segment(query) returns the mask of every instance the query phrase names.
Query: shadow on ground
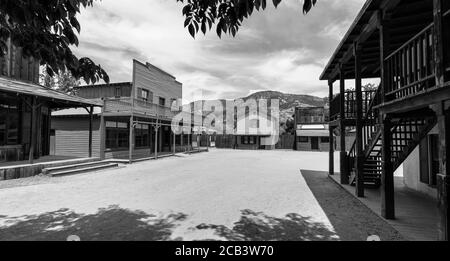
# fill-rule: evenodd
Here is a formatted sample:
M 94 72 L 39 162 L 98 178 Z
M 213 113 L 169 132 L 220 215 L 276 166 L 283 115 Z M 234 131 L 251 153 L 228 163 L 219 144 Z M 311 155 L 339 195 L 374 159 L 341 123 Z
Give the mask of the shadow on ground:
M 181 213 L 170 214 L 163 218 L 159 218 L 141 211 L 133 211 L 115 206 L 111 206 L 107 208 L 100 209 L 98 213 L 91 215 L 82 215 L 66 209 L 50 212 L 35 216 L 26 216 L 11 218 L 7 218 L 1 215 L 0 219 L 7 220 L 6 226 L 0 228 L 0 240 L 16 241 L 25 240 L 29 241 L 41 240 L 64 241 L 70 235 L 77 235 L 84 241 L 100 241 L 104 240 L 111 241 L 121 240 L 130 241 L 138 241 L 143 240 L 148 241 L 169 240 L 173 230 L 177 225 L 178 222 L 185 220 L 187 216 Z
M 341 240 L 348 241 L 365 241 L 370 235 L 379 235 L 383 241 L 404 240 L 400 233 L 384 220 L 382 219 L 358 200 L 336 184 L 328 177 L 328 173 L 315 171 L 301 170 L 302 175 L 311 191 L 330 221 Z
M 202 230 L 213 230 L 215 234 L 226 240 L 233 241 L 320 241 L 337 240 L 336 234 L 321 223 L 313 222 L 310 217 L 306 217 L 296 214 L 289 214 L 282 218 L 271 217 L 261 212 L 255 212 L 251 210 L 243 210 L 240 220 L 234 224 L 232 229 L 222 225 L 201 224 L 195 228 Z

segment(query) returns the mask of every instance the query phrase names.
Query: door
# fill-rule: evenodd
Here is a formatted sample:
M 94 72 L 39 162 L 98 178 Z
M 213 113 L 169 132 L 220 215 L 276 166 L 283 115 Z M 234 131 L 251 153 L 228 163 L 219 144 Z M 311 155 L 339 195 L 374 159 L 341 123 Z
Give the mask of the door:
M 319 150 L 319 138 L 317 137 L 311 137 L 311 149 L 314 150 Z

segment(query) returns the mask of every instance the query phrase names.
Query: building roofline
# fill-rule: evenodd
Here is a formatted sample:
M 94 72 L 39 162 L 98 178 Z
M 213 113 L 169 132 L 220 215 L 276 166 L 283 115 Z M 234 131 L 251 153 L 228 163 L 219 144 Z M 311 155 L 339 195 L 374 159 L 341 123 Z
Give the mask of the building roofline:
M 118 82 L 116 83 L 103 84 L 91 85 L 86 85 L 76 86 L 72 88 L 78 89 L 85 88 L 98 87 L 115 86 L 132 85 L 132 82 Z

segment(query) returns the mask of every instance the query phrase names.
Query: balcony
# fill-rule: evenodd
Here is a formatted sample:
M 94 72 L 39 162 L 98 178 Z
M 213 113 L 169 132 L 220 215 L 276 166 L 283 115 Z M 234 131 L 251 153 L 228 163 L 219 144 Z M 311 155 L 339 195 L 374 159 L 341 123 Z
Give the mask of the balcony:
M 354 121 L 356 118 L 356 91 L 347 91 L 343 94 L 345 95 L 344 102 L 345 102 L 344 109 L 344 119 Z M 337 94 L 333 99 L 330 105 L 330 122 L 336 121 L 341 119 L 341 94 Z M 367 118 L 367 113 L 369 109 L 373 104 L 374 98 L 376 95 L 377 91 L 373 90 L 369 90 L 367 91 L 362 91 L 363 118 Z
M 132 98 L 128 97 L 124 97 L 120 98 L 108 98 L 104 99 L 104 113 L 134 113 L 143 115 L 148 116 L 161 118 L 170 119 L 174 117 L 176 113 L 167 107 Z

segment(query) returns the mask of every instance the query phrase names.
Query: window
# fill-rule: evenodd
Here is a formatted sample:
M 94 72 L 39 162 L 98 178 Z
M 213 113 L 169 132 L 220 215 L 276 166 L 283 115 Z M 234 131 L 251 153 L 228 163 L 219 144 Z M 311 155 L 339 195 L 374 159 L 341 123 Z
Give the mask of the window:
M 139 96 L 140 99 L 147 102 L 149 101 L 150 92 L 148 90 L 144 89 L 140 89 Z
M 13 99 L 9 100 L 0 99 L 0 146 L 7 145 L 15 145 L 19 144 L 20 115 L 18 107 L 18 102 Z
M 166 101 L 165 98 L 159 97 L 159 105 L 161 106 L 165 106 L 166 105 Z
M 330 143 L 330 138 L 328 137 L 321 137 L 321 143 Z
M 149 147 L 150 145 L 150 130 L 149 125 L 145 124 L 137 124 L 134 130 L 135 132 L 135 146 L 138 148 Z
M 309 138 L 308 137 L 304 137 L 300 136 L 302 137 L 298 137 L 299 142 L 302 143 L 308 143 L 309 142 Z
M 106 124 L 106 148 L 109 149 L 124 149 L 129 147 L 129 131 L 128 124 L 127 122 L 123 122 L 107 121 Z
M 255 136 L 242 136 L 241 139 L 241 143 L 245 145 L 253 145 L 257 144 L 257 137 Z
M 120 98 L 122 95 L 122 88 L 120 87 L 116 87 L 115 90 L 115 97 Z

